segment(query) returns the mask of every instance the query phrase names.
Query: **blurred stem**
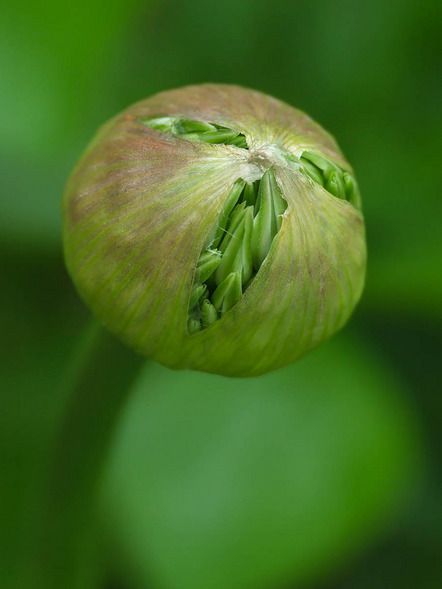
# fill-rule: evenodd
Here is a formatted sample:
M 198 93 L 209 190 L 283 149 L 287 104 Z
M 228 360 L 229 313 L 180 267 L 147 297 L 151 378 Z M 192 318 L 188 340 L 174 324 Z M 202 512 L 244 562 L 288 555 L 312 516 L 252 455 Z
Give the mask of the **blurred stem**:
M 55 443 L 55 450 L 51 468 L 40 560 L 40 564 L 43 570 L 42 589 L 85 589 L 91 586 L 91 567 L 97 567 L 97 540 L 95 520 L 95 502 L 98 484 L 109 444 L 120 412 L 144 360 L 125 347 L 95 321 L 84 340 L 67 384 L 68 390 L 68 403 Z

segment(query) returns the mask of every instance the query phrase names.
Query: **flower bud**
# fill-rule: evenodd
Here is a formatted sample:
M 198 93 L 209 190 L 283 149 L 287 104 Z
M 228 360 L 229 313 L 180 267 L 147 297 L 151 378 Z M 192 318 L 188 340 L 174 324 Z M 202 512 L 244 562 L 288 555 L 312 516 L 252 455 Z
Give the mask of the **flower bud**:
M 103 125 L 69 178 L 64 197 L 64 238 L 66 263 L 78 291 L 100 320 L 132 348 L 174 369 L 188 368 L 232 376 L 257 376 L 292 362 L 336 332 L 345 323 L 362 293 L 366 256 L 364 228 L 359 191 L 352 168 L 341 153 L 334 139 L 307 115 L 265 94 L 235 86 L 207 84 L 164 92 L 136 104 Z

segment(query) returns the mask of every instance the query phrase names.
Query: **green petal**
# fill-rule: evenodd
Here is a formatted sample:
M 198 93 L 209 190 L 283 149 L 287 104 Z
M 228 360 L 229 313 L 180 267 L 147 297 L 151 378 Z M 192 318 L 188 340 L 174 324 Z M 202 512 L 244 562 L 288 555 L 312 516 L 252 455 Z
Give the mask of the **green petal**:
M 337 177 L 337 172 L 333 170 L 329 175 L 328 179 L 326 180 L 325 187 L 328 192 L 337 197 L 339 196 L 339 187 Z
M 355 187 L 353 179 L 350 174 L 344 172 L 343 177 L 345 189 L 345 193 L 348 199 L 351 200 L 354 196 L 355 191 Z
M 302 158 L 307 160 L 314 164 L 318 168 L 322 171 L 327 179 L 332 171 L 336 170 L 336 166 L 326 159 L 325 158 L 314 153 L 306 151 L 302 153 Z
M 228 143 L 238 137 L 239 133 L 237 132 L 226 129 L 227 130 L 222 130 L 207 132 L 201 135 L 201 139 L 208 143 L 217 144 L 224 143 Z
M 229 144 L 234 145 L 241 148 L 247 149 L 248 147 L 245 136 L 243 135 L 239 135 L 233 139 L 229 141 Z
M 246 183 L 244 190 L 243 198 L 247 205 L 248 206 L 255 206 L 258 191 L 259 181 L 250 184 Z
M 325 183 L 325 187 L 330 193 L 339 198 L 345 199 L 346 197 L 344 182 L 342 174 L 339 170 L 333 170 L 329 175 L 329 176 Z
M 269 251 L 273 240 L 280 226 L 280 221 L 278 217 L 285 209 L 285 204 L 282 198 L 274 176 L 273 168 L 266 171 L 261 180 L 257 200 L 257 206 L 258 210 L 254 221 L 252 243 L 252 256 L 255 269 L 258 270 Z
M 181 137 L 184 139 L 194 141 L 199 141 L 203 140 L 201 138 L 204 133 L 205 132 L 191 132 L 187 133 L 184 133 L 180 134 L 180 138 Z
M 238 200 L 244 187 L 245 183 L 242 179 L 238 179 L 235 183 L 223 205 L 217 224 L 214 237 L 211 241 L 209 237 L 208 239 L 209 243 L 206 245 L 212 245 L 212 247 L 217 247 L 225 232 L 226 225 L 229 221 L 229 216 Z
M 202 327 L 205 328 L 217 321 L 218 317 L 218 313 L 216 309 L 211 302 L 207 299 L 205 299 L 202 304 L 201 309 L 201 319 Z
M 141 118 L 140 121 L 144 124 L 154 129 L 159 131 L 176 133 L 176 124 L 178 123 L 178 119 L 175 117 L 156 117 L 154 118 Z
M 195 282 L 205 282 L 211 275 L 215 271 L 221 260 L 221 253 L 217 250 L 208 250 L 201 255 L 196 269 L 195 276 Z
M 208 123 L 197 121 L 181 120 L 179 124 L 180 130 L 180 134 L 189 133 L 202 132 L 215 131 L 215 126 Z
M 222 144 L 229 143 L 239 135 L 239 133 L 234 131 L 221 129 L 215 131 L 187 133 L 180 136 L 186 139 L 203 141 L 207 143 L 214 144 Z
M 343 199 L 346 199 L 345 185 L 343 177 L 343 172 L 342 170 L 338 168 L 336 178 L 337 178 L 338 188 L 338 196 Z
M 198 121 L 182 119 L 178 117 L 151 117 L 149 118 L 141 117 L 139 121 L 154 129 L 179 135 L 185 139 L 195 141 L 202 141 L 213 144 L 219 144 L 234 145 L 241 148 L 248 149 L 247 141 L 244 135 L 225 127 L 209 123 Z
M 225 252 L 232 237 L 241 223 L 245 215 L 246 205 L 243 201 L 235 207 L 230 216 L 230 221 L 225 230 L 223 239 L 219 245 L 219 250 L 223 253 Z
M 305 158 L 301 156 L 300 161 L 302 162 L 304 170 L 309 177 L 314 181 L 323 186 L 324 186 L 324 177 L 320 169 Z
M 251 249 L 251 240 L 253 228 L 253 211 L 252 207 L 247 207 L 241 221 L 236 228 L 231 237 L 228 246 L 223 254 L 222 259 L 214 274 L 216 284 L 221 284 L 229 274 L 236 272 L 240 273 L 242 281 L 246 282 L 250 279 L 253 269 Z
M 190 335 L 196 333 L 201 330 L 201 324 L 199 320 L 195 318 L 189 318 L 187 324 L 188 331 Z
M 241 297 L 242 293 L 241 282 L 241 275 L 239 272 L 235 272 L 228 275 L 226 279 L 219 285 L 212 296 L 212 302 L 214 306 L 220 313 L 224 313 L 237 303 Z
M 273 211 L 276 222 L 276 231 L 279 231 L 282 223 L 282 216 L 285 211 L 287 207 L 287 203 L 283 198 L 280 190 L 277 184 L 274 174 L 273 169 L 268 171 L 270 172 L 269 179 L 270 179 L 269 183 L 271 187 L 271 194 Z
M 361 202 L 359 192 L 356 181 L 354 179 L 350 174 L 344 172 L 343 177 L 346 198 L 354 205 L 359 208 L 361 207 Z
M 207 294 L 207 290 L 208 292 L 207 286 L 204 284 L 195 284 L 192 289 L 189 305 L 190 310 L 191 309 L 197 305 L 201 299 L 203 299 Z

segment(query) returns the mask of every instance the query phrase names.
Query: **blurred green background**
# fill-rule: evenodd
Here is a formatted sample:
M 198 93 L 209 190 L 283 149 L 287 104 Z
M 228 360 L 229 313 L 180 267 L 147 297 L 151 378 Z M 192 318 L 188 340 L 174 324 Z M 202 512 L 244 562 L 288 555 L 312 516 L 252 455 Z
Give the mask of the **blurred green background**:
M 63 267 L 60 230 L 60 200 L 67 175 L 98 126 L 127 105 L 161 90 L 206 81 L 236 83 L 262 90 L 306 111 L 335 136 L 357 172 L 363 196 L 368 236 L 369 262 L 366 292 L 349 325 L 334 339 L 297 364 L 261 378 L 241 381 L 187 372 L 176 373 L 148 362 L 120 419 L 101 486 L 99 506 L 99 575 L 95 586 L 104 589 L 296 589 L 436 588 L 442 578 L 441 417 L 440 386 L 442 273 L 440 268 L 441 70 L 441 4 L 436 1 L 265 0 L 184 1 L 82 0 L 72 3 L 5 0 L 0 4 L 0 239 L 1 254 L 0 324 L 0 587 L 10 589 L 35 587 L 34 572 L 51 450 L 67 399 L 62 383 L 89 318 Z

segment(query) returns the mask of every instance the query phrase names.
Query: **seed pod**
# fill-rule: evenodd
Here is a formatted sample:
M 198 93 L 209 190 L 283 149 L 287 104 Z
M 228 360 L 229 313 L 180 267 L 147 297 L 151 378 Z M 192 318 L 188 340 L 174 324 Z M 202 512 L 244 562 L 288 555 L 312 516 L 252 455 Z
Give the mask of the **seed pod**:
M 67 267 L 82 297 L 106 326 L 137 351 L 173 368 L 188 368 L 234 376 L 257 376 L 292 362 L 335 333 L 349 317 L 360 296 L 364 281 L 366 250 L 359 191 L 352 168 L 344 158 L 333 138 L 303 113 L 267 95 L 235 86 L 207 84 L 164 92 L 133 105 L 103 126 L 70 176 L 64 196 L 64 242 Z

